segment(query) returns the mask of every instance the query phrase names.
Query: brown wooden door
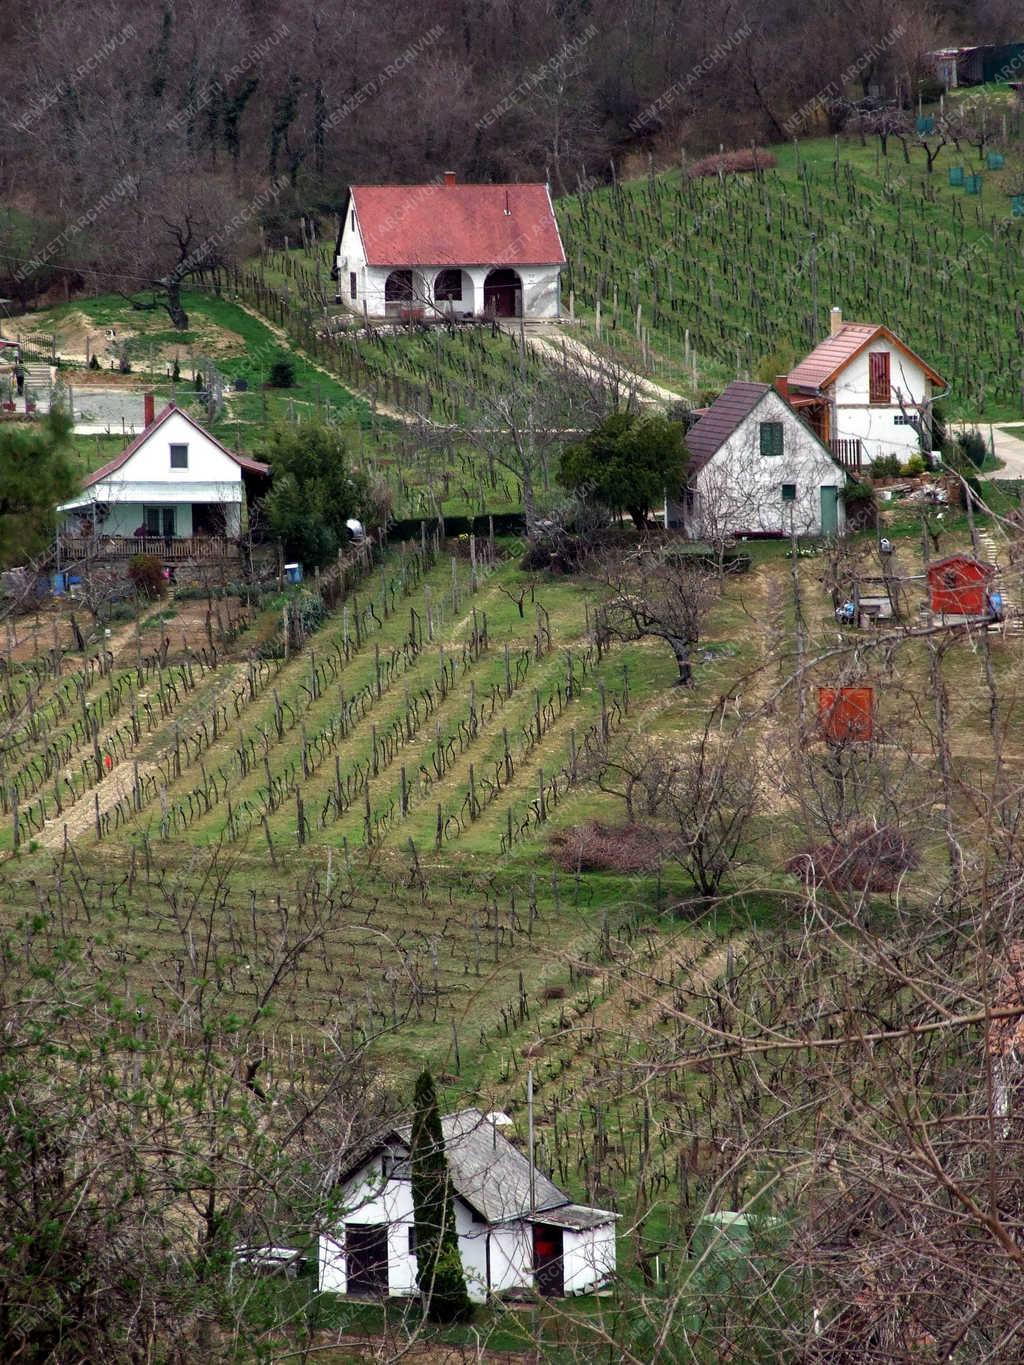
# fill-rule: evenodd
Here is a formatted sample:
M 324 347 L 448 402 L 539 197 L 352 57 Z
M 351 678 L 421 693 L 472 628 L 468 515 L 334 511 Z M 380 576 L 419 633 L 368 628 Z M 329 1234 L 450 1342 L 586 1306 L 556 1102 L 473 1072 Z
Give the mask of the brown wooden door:
M 534 1271 L 539 1292 L 546 1297 L 562 1297 L 564 1293 L 563 1250 L 563 1229 L 535 1224 L 533 1230 Z
M 388 1270 L 388 1241 L 386 1225 L 348 1224 L 346 1228 L 346 1289 L 348 1294 L 369 1297 L 386 1297 L 389 1291 Z

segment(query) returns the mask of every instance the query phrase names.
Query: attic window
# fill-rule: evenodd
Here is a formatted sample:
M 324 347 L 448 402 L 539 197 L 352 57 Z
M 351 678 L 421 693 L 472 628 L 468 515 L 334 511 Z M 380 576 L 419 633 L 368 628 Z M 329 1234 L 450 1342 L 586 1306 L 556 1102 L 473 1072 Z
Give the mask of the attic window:
M 795 502 L 797 495 L 797 486 L 794 484 L 781 484 L 781 498 L 783 502 Z
M 173 469 L 188 469 L 188 448 L 187 444 L 170 444 L 170 467 Z
M 869 403 L 887 404 L 891 402 L 890 355 L 889 351 L 869 353 Z
M 353 208 L 350 212 L 350 226 L 353 231 L 355 230 L 355 213 Z
M 773 421 L 759 423 L 760 454 L 765 457 L 778 457 L 783 455 L 783 426 L 781 422 Z

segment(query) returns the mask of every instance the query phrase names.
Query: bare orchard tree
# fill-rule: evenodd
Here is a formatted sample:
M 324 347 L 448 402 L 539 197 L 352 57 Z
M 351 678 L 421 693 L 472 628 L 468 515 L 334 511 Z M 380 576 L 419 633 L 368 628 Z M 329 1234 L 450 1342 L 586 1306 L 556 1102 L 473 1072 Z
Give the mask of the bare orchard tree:
M 557 457 L 563 446 L 579 439 L 618 404 L 627 399 L 611 375 L 583 372 L 568 365 L 538 367 L 523 350 L 510 357 L 509 371 L 501 380 L 465 395 L 471 438 L 489 461 L 513 475 L 520 485 L 527 538 L 534 541 L 540 529 L 543 496 L 550 487 Z
M 622 798 L 630 822 L 647 819 L 664 832 L 664 860 L 679 864 L 702 897 L 715 896 L 732 867 L 758 801 L 758 774 L 746 736 L 724 730 L 721 713 L 717 708 L 700 734 L 690 744 L 666 746 L 651 739 L 634 738 L 621 745 L 606 745 L 592 756 L 589 763 L 600 789 Z
M 629 553 L 611 552 L 595 571 L 595 577 L 610 591 L 600 611 L 600 627 L 607 636 L 621 640 L 659 639 L 670 647 L 678 670 L 677 685 L 686 686 L 692 681 L 692 658 L 709 612 L 720 595 L 720 580 L 695 558 L 668 546 L 646 543 Z

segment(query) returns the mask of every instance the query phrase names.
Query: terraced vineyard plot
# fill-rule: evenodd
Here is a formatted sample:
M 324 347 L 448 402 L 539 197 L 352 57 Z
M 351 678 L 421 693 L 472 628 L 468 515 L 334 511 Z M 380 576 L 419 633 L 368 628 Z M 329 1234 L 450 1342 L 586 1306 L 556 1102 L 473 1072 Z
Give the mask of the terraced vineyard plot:
M 827 306 L 838 303 L 849 320 L 884 322 L 934 365 L 951 385 L 950 408 L 969 416 L 1019 416 L 1021 349 L 1013 309 L 1024 288 L 1021 224 L 1001 209 L 987 218 L 938 183 L 941 177 L 891 159 L 875 169 L 873 154 L 842 143 L 837 163 L 830 142 L 776 149 L 780 167 L 758 175 L 689 180 L 672 173 L 562 199 L 557 207 L 577 301 L 592 322 L 596 302 L 601 299 L 604 342 L 614 345 L 618 331 L 633 332 L 638 308 L 655 352 L 671 360 L 680 379 L 693 386 L 693 366 L 698 363 L 713 384 L 756 371 L 768 357 L 790 349 L 799 358 L 827 332 Z

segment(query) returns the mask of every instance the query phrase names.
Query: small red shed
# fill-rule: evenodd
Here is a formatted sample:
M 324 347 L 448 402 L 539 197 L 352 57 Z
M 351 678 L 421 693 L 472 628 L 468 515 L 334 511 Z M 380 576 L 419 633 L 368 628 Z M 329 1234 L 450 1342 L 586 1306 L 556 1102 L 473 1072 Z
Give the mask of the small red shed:
M 986 617 L 990 614 L 989 597 L 989 586 L 996 573 L 995 567 L 966 554 L 956 553 L 930 564 L 927 571 L 932 613 L 973 617 Z
M 852 686 L 830 687 L 821 686 L 818 690 L 818 716 L 820 729 L 824 738 L 832 744 L 854 741 L 870 741 L 873 736 L 874 702 L 873 688 L 869 686 Z

